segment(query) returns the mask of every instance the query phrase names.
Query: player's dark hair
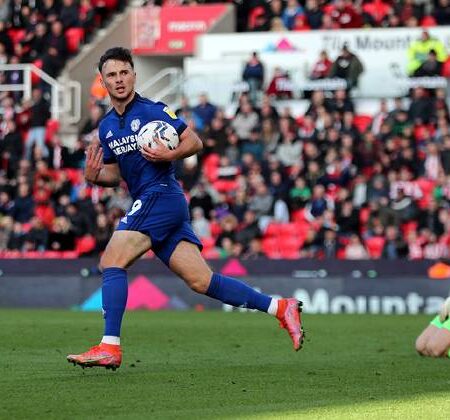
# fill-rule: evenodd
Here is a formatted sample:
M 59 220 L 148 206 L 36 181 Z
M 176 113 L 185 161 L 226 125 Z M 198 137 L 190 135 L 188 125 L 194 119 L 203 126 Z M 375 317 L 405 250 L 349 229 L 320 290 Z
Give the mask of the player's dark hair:
M 130 50 L 122 47 L 114 47 L 109 49 L 101 56 L 99 61 L 98 68 L 99 72 L 101 72 L 104 65 L 106 61 L 111 59 L 129 63 L 134 70 L 134 64 Z

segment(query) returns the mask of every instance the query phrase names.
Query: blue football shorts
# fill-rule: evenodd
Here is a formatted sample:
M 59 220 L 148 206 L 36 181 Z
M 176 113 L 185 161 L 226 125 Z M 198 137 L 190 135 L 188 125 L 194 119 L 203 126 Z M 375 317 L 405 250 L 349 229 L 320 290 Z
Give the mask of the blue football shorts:
M 152 244 L 152 251 L 168 266 L 171 255 L 180 241 L 184 240 L 192 243 L 198 246 L 201 251 L 202 244 L 195 234 L 191 226 L 188 206 L 184 195 L 180 193 L 147 192 L 135 200 L 132 207 L 118 225 L 116 230 L 120 230 L 137 231 L 150 237 Z

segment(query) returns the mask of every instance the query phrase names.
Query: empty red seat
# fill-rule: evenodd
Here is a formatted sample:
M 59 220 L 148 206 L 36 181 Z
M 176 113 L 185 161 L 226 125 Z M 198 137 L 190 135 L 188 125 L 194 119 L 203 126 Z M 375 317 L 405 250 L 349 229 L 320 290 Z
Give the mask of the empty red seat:
M 365 244 L 371 258 L 375 259 L 379 259 L 381 257 L 383 248 L 384 247 L 385 239 L 384 237 L 373 237 L 365 239 Z
M 7 32 L 11 40 L 13 45 L 17 44 L 18 43 L 24 39 L 26 35 L 26 31 L 25 29 L 21 29 L 11 28 L 13 29 L 8 29 L 8 31 Z
M 372 117 L 368 115 L 355 115 L 354 120 L 354 124 L 358 130 L 362 133 L 365 132 L 370 125 L 372 121 Z
M 65 33 L 67 49 L 69 53 L 74 54 L 78 52 L 81 44 L 83 42 L 84 38 L 84 30 L 83 28 L 79 28 L 73 27 L 75 28 L 69 28 Z
M 94 249 L 96 245 L 96 241 L 94 237 L 90 235 L 86 235 L 84 236 L 76 239 L 76 249 L 75 249 L 80 255 L 85 254 L 90 252 Z

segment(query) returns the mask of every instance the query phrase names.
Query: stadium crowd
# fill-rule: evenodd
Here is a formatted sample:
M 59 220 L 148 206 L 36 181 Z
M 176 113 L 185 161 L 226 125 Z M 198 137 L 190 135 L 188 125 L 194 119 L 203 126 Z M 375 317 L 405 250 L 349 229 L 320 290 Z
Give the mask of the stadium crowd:
M 237 12 L 237 31 L 300 31 L 312 29 L 348 29 L 368 27 L 414 27 L 450 24 L 450 5 L 449 0 L 303 0 L 179 0 L 159 0 L 152 3 L 168 5 L 189 5 L 219 3 L 229 3 L 235 5 Z
M 257 97 L 247 93 L 241 93 L 235 115 L 229 116 L 204 93 L 198 98 L 183 98 L 175 112 L 204 139 L 204 150 L 200 155 L 176 162 L 177 174 L 189 200 L 194 228 L 204 245 L 203 255 L 210 258 L 238 257 L 248 259 L 265 255 L 271 258 L 344 258 L 348 259 L 381 258 L 438 259 L 448 257 L 450 242 L 450 118 L 445 90 L 413 88 L 409 98 L 397 98 L 392 102 L 381 99 L 378 113 L 360 116 L 348 90 L 340 89 L 332 92 L 312 91 L 308 108 L 302 117 L 294 117 L 290 109 L 277 107 L 277 95 L 262 80 L 256 88 Z M 123 186 L 113 190 L 87 185 L 82 176 L 85 148 L 96 136 L 98 125 L 105 110 L 104 100 L 93 100 L 89 119 L 84 125 L 74 149 L 64 146 L 49 115 L 49 106 L 38 83 L 31 101 L 20 106 L 13 94 L 1 97 L 0 150 L 0 250 L 3 256 L 34 255 L 71 257 L 101 253 L 115 226 L 132 204 Z M 21 41 L 15 41 L 12 46 L 14 52 Z M 344 4 L 350 3 L 338 0 L 332 6 Z M 308 1 L 306 7 L 317 2 Z

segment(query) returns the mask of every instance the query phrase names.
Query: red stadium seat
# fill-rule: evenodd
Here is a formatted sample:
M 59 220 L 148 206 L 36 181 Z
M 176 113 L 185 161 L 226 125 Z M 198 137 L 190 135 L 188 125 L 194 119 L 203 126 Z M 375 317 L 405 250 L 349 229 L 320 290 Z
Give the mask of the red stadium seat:
M 37 85 L 40 81 L 41 80 L 40 76 L 36 73 L 35 72 L 31 72 L 31 80 L 33 85 Z M 43 65 L 43 61 L 40 59 L 36 59 L 32 64 L 37 67 L 37 68 L 42 69 Z
M 75 28 L 69 28 L 65 33 L 67 48 L 68 52 L 72 54 L 76 54 L 79 50 L 80 46 L 84 39 L 84 29 L 82 28 L 77 28 L 73 27 Z
M 26 35 L 26 30 L 24 29 L 16 29 L 12 28 L 14 29 L 9 29 L 7 32 L 11 40 L 13 45 L 14 45 L 18 43 L 24 39 Z
M 365 132 L 370 125 L 372 121 L 372 117 L 368 115 L 355 115 L 354 120 L 354 124 L 359 131 L 361 133 Z
M 365 242 L 366 247 L 371 258 L 375 259 L 379 259 L 381 257 L 383 248 L 384 247 L 385 239 L 384 237 L 372 237 L 366 239 Z
M 421 28 L 422 27 L 432 27 L 437 26 L 437 23 L 434 17 L 430 15 L 427 15 L 426 17 L 425 15 L 420 23 Z
M 75 249 L 80 255 L 89 253 L 90 252 L 94 249 L 96 245 L 96 241 L 94 237 L 90 235 L 86 235 L 84 236 L 76 239 L 76 249 Z

